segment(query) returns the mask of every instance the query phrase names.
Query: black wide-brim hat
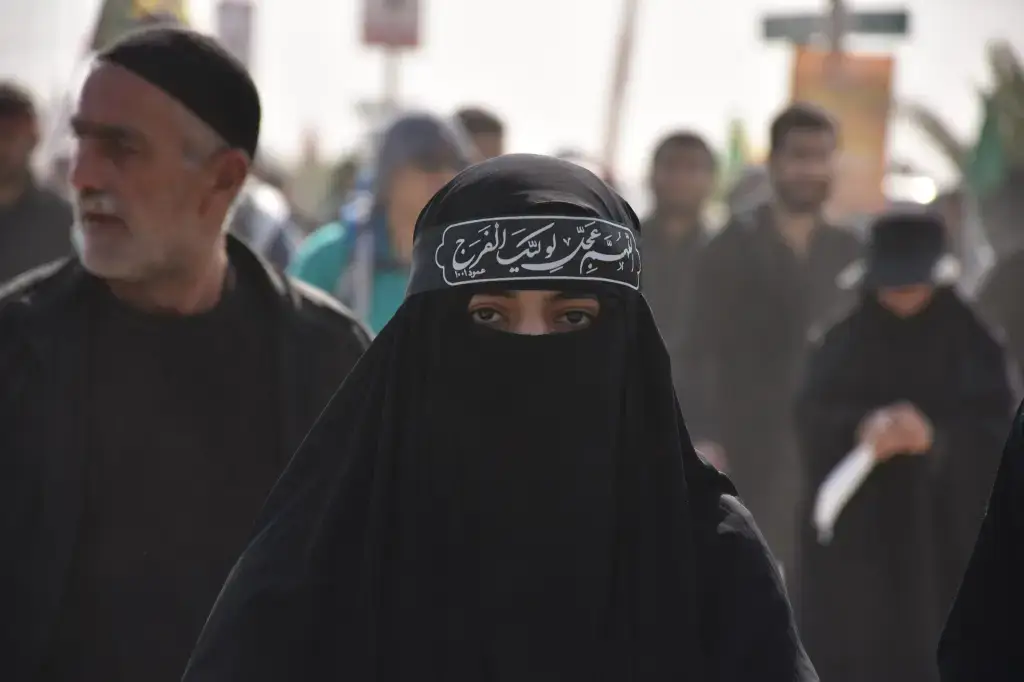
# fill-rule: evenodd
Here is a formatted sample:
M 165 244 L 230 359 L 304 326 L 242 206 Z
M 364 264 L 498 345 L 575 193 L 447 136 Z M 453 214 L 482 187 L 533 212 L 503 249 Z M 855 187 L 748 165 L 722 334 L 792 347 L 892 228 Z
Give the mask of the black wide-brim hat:
M 894 288 L 925 284 L 944 286 L 954 284 L 960 276 L 959 261 L 947 251 L 945 226 L 937 214 L 922 211 L 891 213 L 881 216 L 872 225 L 864 259 L 855 262 L 839 275 L 836 282 L 843 288 L 850 289 L 859 287 L 867 289 Z

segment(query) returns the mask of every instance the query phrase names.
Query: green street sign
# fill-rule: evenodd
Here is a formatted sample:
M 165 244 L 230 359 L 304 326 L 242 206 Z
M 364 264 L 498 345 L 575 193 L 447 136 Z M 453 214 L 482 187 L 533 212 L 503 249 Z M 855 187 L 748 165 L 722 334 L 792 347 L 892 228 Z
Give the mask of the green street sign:
M 829 25 L 829 17 L 821 14 L 791 14 L 767 16 L 763 21 L 763 36 L 765 40 L 775 40 L 784 39 L 800 44 L 807 44 L 815 34 L 827 33 Z M 844 29 L 848 34 L 891 36 L 905 36 L 909 34 L 909 13 L 905 10 L 886 12 L 864 12 L 848 14 L 844 19 Z

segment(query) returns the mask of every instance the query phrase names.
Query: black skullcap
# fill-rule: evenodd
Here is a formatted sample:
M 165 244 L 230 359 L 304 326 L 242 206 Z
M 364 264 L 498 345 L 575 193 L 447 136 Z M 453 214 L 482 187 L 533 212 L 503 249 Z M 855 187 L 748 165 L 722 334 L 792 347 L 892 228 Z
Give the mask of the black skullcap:
M 213 38 L 187 29 L 163 26 L 144 29 L 130 34 L 99 54 L 98 59 L 127 69 L 177 100 L 220 135 L 231 147 L 245 150 L 253 159 L 257 148 L 261 116 L 261 108 L 257 89 L 246 68 Z

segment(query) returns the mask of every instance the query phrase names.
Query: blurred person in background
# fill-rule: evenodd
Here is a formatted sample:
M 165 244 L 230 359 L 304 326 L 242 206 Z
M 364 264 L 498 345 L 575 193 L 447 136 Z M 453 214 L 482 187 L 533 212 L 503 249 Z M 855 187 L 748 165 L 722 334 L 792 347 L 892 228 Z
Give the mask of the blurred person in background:
M 23 88 L 11 82 L 0 82 L 0 284 L 30 269 L 68 255 L 71 251 L 70 232 L 73 219 L 70 205 L 51 190 L 41 186 L 32 175 L 31 164 L 32 155 L 39 141 L 39 123 L 35 106 L 30 94 Z
M 69 202 L 73 197 L 73 190 L 70 183 L 70 154 L 60 153 L 55 156 L 50 163 L 49 170 L 43 183 L 46 187 L 62 199 Z M 70 203 L 69 204 L 68 203 L 70 213 Z
M 945 228 L 951 253 L 956 254 L 961 252 L 961 240 L 963 235 L 966 195 L 961 189 L 956 188 L 938 194 L 929 204 L 929 208 L 940 217 Z
M 77 256 L 33 271 L 12 283 L 0 297 L 0 531 L 5 559 L 0 562 L 0 654 L 5 682 L 67 682 L 84 680 L 170 682 L 179 680 L 194 642 L 270 488 L 313 421 L 369 343 L 368 334 L 329 297 L 287 281 L 238 240 L 226 234 L 228 215 L 247 177 L 260 132 L 260 96 L 245 69 L 211 38 L 180 29 L 154 29 L 131 35 L 98 55 L 76 103 L 72 124 L 77 143 L 72 162 L 77 218 L 73 232 Z
M 1024 368 L 1024 300 L 1021 295 L 1024 284 L 1024 165 L 1010 170 L 1002 188 L 995 195 L 984 200 L 983 215 L 989 233 L 997 243 L 995 263 L 982 280 L 975 303 L 981 314 L 992 324 L 1005 333 L 1008 350 L 1019 370 Z
M 358 156 L 352 154 L 342 157 L 334 166 L 331 174 L 330 189 L 324 205 L 326 213 L 330 216 L 338 216 L 347 202 L 353 195 L 362 164 Z M 318 228 L 321 224 L 316 224 L 312 229 Z
M 824 222 L 823 209 L 831 190 L 838 131 L 826 113 L 812 106 L 797 104 L 781 112 L 771 125 L 769 169 L 774 199 L 749 212 L 736 215 L 709 242 L 698 260 L 696 293 L 684 324 L 686 366 L 702 368 L 692 393 L 700 398 L 687 407 L 687 422 L 696 441 L 715 443 L 735 484 L 783 566 L 792 566 L 795 555 L 796 511 L 800 490 L 792 407 L 810 328 L 836 307 L 842 297 L 835 277 L 859 255 L 860 243 L 850 232 Z
M 247 180 L 230 223 L 230 232 L 279 270 L 285 270 L 292 261 L 302 239 L 300 230 L 292 220 L 291 208 L 283 192 L 265 182 L 251 176 Z
M 455 116 L 468 135 L 479 153 L 480 161 L 502 155 L 505 149 L 505 126 L 497 116 L 483 109 L 472 107 L 460 109 Z
M 957 293 L 958 262 L 947 249 L 944 225 L 935 214 L 920 212 L 887 214 L 873 224 L 865 264 L 857 263 L 843 276 L 845 284 L 859 289 L 859 302 L 815 337 L 797 407 L 799 441 L 807 485 L 801 510 L 798 618 L 808 650 L 822 679 L 832 682 L 930 682 L 939 679 L 934 660 L 934 647 L 973 547 L 995 475 L 1006 426 L 1014 406 L 1003 349 Z M 824 545 L 813 523 L 818 489 L 857 446 L 867 447 L 875 463 L 872 471 L 841 512 Z
M 1002 459 L 977 540 L 964 577 L 940 640 L 938 655 L 941 682 L 1018 682 L 1024 678 L 1024 649 L 1021 645 L 1021 615 L 1024 611 L 1024 469 L 1024 403 L 1018 409 L 1002 454 Z
M 951 250 L 961 263 L 961 272 L 958 288 L 968 301 L 975 302 L 979 288 L 993 264 L 994 252 L 983 227 L 975 198 L 961 187 L 956 187 L 939 194 L 929 205 L 930 209 L 940 216 L 946 226 Z
M 750 212 L 772 201 L 773 192 L 769 173 L 766 167 L 758 165 L 744 168 L 729 190 L 725 199 L 728 212 L 730 216 L 739 216 Z
M 645 294 L 665 343 L 671 355 L 674 383 L 684 414 L 688 414 L 690 404 L 701 399 L 692 392 L 700 383 L 688 379 L 703 368 L 689 366 L 684 355 L 683 331 L 686 320 L 685 307 L 692 293 L 697 259 L 708 238 L 704 223 L 704 208 L 713 191 L 716 177 L 716 161 L 713 151 L 703 138 L 693 132 L 675 132 L 663 138 L 654 151 L 650 172 L 650 190 L 654 200 L 653 212 L 644 222 L 645 248 L 646 257 L 643 272 Z M 720 455 L 712 443 L 697 443 L 697 448 L 717 466 L 725 467 Z
M 350 308 L 376 333 L 388 323 L 404 298 L 411 262 L 414 225 L 420 211 L 435 192 L 471 162 L 473 150 L 461 130 L 438 117 L 423 112 L 399 117 L 382 134 L 375 164 L 363 178 L 352 201 L 343 208 L 339 221 L 323 226 L 305 240 L 289 270 L 295 277 L 333 295 Z

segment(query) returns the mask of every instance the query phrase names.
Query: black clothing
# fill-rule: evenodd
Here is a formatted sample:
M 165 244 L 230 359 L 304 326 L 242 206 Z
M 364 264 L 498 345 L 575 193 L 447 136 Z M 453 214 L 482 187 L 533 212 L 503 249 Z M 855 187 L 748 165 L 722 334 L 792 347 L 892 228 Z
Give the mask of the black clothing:
M 210 313 L 182 319 L 143 315 L 118 305 L 103 283 L 83 271 L 77 261 L 51 266 L 15 282 L 0 298 L 0 445 L 6 476 L 0 484 L 0 519 L 13 561 L 0 563 L 0 656 L 5 662 L 5 680 L 177 680 L 222 583 L 244 545 L 265 495 L 306 431 L 368 342 L 367 334 L 329 299 L 280 278 L 233 238 L 229 250 L 235 281 L 220 304 Z
M 731 477 L 764 533 L 774 554 L 787 567 L 795 561 L 795 509 L 800 487 L 793 434 L 792 402 L 799 382 L 807 336 L 813 325 L 837 309 L 843 296 L 836 284 L 837 275 L 859 255 L 860 243 L 852 233 L 823 223 L 814 230 L 805 258 L 798 257 L 776 228 L 770 207 L 765 206 L 751 214 L 736 217 L 711 240 L 699 258 L 696 292 L 687 321 L 686 367 L 698 368 L 699 388 L 693 389 L 700 400 L 687 405 L 687 419 L 697 440 L 711 440 L 724 447 Z
M 204 631 L 184 680 L 191 682 L 318 680 L 380 681 L 647 680 L 815 680 L 796 634 L 785 594 L 752 522 L 725 477 L 698 461 L 673 398 L 668 358 L 644 299 L 627 285 L 595 281 L 518 281 L 507 287 L 581 290 L 598 296 L 602 311 L 586 330 L 536 337 L 508 334 L 474 324 L 466 309 L 474 292 L 504 290 L 501 284 L 454 285 L 409 296 L 336 395 L 269 498 L 255 538 L 234 569 Z M 512 154 L 472 166 L 440 191 L 419 217 L 417 235 L 467 221 L 503 216 L 566 216 L 598 219 L 638 229 L 631 209 L 597 178 L 577 166 L 546 157 Z
M 884 309 L 872 295 L 828 331 L 812 354 L 798 408 L 801 451 L 807 485 L 801 516 L 799 619 L 810 653 L 823 679 L 839 682 L 926 682 L 938 679 L 933 657 L 936 640 L 971 551 L 994 475 L 1003 430 L 1013 407 L 1003 350 L 952 290 L 940 288 L 927 308 L 911 318 L 901 318 Z M 875 410 L 905 401 L 917 407 L 934 427 L 934 447 L 925 455 L 899 455 L 876 467 L 839 516 L 830 545 L 820 545 L 811 521 L 816 492 L 835 466 L 855 447 L 857 426 Z
M 92 443 L 89 482 L 76 556 L 72 562 L 62 618 L 48 656 L 50 669 L 41 679 L 178 680 L 205 619 L 233 563 L 244 548 L 254 516 L 288 459 L 279 435 L 278 381 L 269 376 L 267 390 L 242 390 L 274 362 L 273 332 L 252 281 L 235 282 L 214 311 L 189 317 L 147 315 L 132 311 L 108 294 L 97 301 L 90 366 Z
M 948 253 L 945 224 L 939 216 L 916 209 L 900 211 L 893 210 L 877 218 L 870 227 L 870 234 L 866 248 L 865 267 L 860 280 L 860 286 L 874 290 L 909 286 L 927 283 L 942 284 L 937 276 L 936 267 Z
M 938 661 L 942 682 L 1016 682 L 1024 678 L 1024 649 L 1021 645 L 1020 617 L 1024 610 L 1024 442 L 1024 404 L 1019 408 L 1005 446 L 986 514 L 965 575 L 941 638 Z
M 69 255 L 72 250 L 70 232 L 73 221 L 72 211 L 68 203 L 49 190 L 33 185 L 29 186 L 18 201 L 7 207 L 0 206 L 0 285 L 34 268 Z
M 707 240 L 707 234 L 701 224 L 693 226 L 692 231 L 678 238 L 665 234 L 660 228 L 659 217 L 655 214 L 643 222 L 644 242 L 643 246 L 645 258 L 642 272 L 644 296 L 649 304 L 671 358 L 674 386 L 681 403 L 684 415 L 690 414 L 690 405 L 701 400 L 694 392 L 700 383 L 688 381 L 699 368 L 687 367 L 684 345 L 687 305 L 695 287 L 697 260 Z

